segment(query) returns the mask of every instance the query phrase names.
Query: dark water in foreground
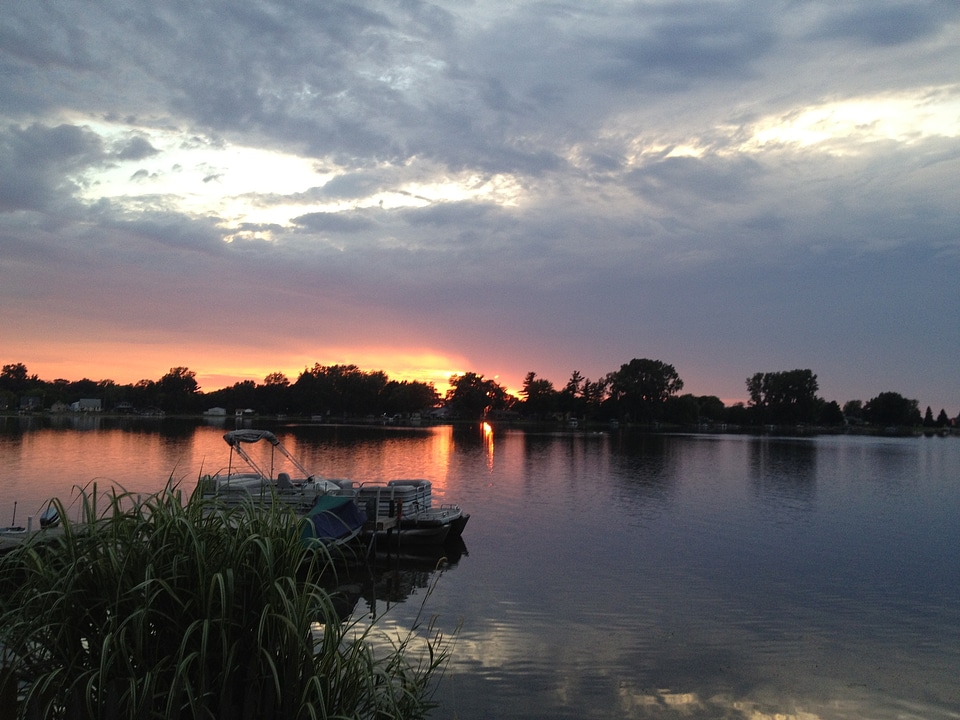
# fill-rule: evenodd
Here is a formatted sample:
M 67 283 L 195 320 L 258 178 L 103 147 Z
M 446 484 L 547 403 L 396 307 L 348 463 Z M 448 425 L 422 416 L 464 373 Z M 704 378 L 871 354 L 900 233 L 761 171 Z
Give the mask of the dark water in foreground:
M 422 607 L 448 632 L 463 622 L 448 671 L 439 688 L 437 718 L 797 718 L 960 718 L 960 440 L 953 438 L 882 439 L 866 438 L 775 439 L 734 436 L 544 435 L 443 427 L 405 430 L 322 427 L 272 427 L 310 469 L 327 476 L 369 480 L 421 476 L 434 481 L 434 494 L 459 503 L 473 515 L 465 532 L 466 554 L 440 576 L 422 569 L 395 581 L 392 591 L 377 590 L 376 610 L 390 607 L 385 626 L 408 627 Z M 0 525 L 8 525 L 15 500 L 20 525 L 52 495 L 68 498 L 75 484 L 118 482 L 138 493 L 156 491 L 171 474 L 190 489 L 199 475 L 227 464 L 221 428 L 155 422 L 90 421 L 87 427 L 46 427 L 13 418 L 0 429 Z M 368 612 L 374 600 L 369 594 L 358 601 L 356 613 Z M 437 582 L 429 598 L 423 586 Z

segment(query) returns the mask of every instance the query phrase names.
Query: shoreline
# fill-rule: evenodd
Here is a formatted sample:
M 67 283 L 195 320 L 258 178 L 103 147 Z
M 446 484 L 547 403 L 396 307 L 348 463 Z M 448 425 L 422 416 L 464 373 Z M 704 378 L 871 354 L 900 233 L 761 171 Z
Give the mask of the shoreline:
M 880 427 L 866 425 L 826 426 L 804 425 L 737 425 L 726 423 L 676 424 L 655 422 L 577 421 L 573 424 L 568 420 L 546 421 L 517 418 L 417 420 L 393 419 L 389 421 L 373 417 L 344 417 L 319 419 L 315 417 L 279 415 L 212 416 L 201 413 L 175 414 L 145 414 L 98 412 L 74 412 L 52 413 L 48 411 L 32 412 L 0 411 L 0 420 L 5 422 L 14 418 L 25 420 L 50 420 L 54 426 L 62 424 L 94 425 L 97 420 L 124 421 L 154 423 L 191 421 L 200 424 L 228 427 L 251 427 L 258 424 L 273 426 L 319 426 L 376 428 L 404 430 L 442 426 L 461 428 L 486 424 L 495 429 L 517 429 L 576 435 L 636 431 L 654 434 L 716 434 L 797 437 L 833 435 L 855 435 L 885 437 L 943 437 L 960 436 L 960 428 L 912 426 Z

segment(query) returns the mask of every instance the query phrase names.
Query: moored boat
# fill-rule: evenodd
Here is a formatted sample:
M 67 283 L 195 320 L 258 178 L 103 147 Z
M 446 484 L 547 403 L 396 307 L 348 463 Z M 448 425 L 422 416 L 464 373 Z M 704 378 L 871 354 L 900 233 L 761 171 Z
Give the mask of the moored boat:
M 197 489 L 206 498 L 214 498 L 227 505 L 255 501 L 283 504 L 302 516 L 309 517 L 314 528 L 312 540 L 345 542 L 341 537 L 334 537 L 325 520 L 318 520 L 318 513 L 331 516 L 332 528 L 339 530 L 346 521 L 355 525 L 357 532 L 367 538 L 416 545 L 440 545 L 461 536 L 469 516 L 456 504 L 432 504 L 432 483 L 424 479 L 400 479 L 382 483 L 327 479 L 309 472 L 283 445 L 273 432 L 262 430 L 245 429 L 227 432 L 223 437 L 230 448 L 230 457 L 226 471 L 202 478 Z M 247 450 L 248 446 L 262 442 L 270 446 L 270 456 L 258 464 Z M 288 472 L 273 472 L 277 463 L 288 462 L 297 473 L 293 478 Z M 245 464 L 239 471 L 234 468 L 235 456 Z M 354 502 L 358 513 L 353 513 L 347 505 Z M 349 521 L 339 518 L 342 513 Z
M 215 498 L 228 505 L 247 501 L 251 498 L 263 501 L 279 502 L 302 514 L 311 510 L 320 496 L 345 494 L 338 485 L 308 472 L 305 468 L 283 445 L 273 432 L 262 430 L 243 429 L 228 432 L 222 437 L 230 448 L 230 456 L 226 471 L 201 478 L 198 489 L 204 497 Z M 262 442 L 270 445 L 269 469 L 263 468 L 251 456 L 245 446 Z M 281 471 L 274 476 L 273 471 L 281 460 L 287 460 L 298 473 L 300 477 L 292 477 L 289 472 Z M 246 467 L 240 470 L 234 468 L 235 457 L 241 459 Z
M 363 508 L 368 517 L 376 516 L 396 518 L 399 524 L 399 530 L 396 536 L 400 543 L 441 544 L 460 537 L 470 516 L 455 504 L 434 505 L 432 501 L 432 483 L 424 479 L 396 479 L 384 483 L 366 482 L 357 484 L 347 480 L 335 481 L 346 491 L 355 491 L 358 504 Z M 392 536 L 380 530 L 377 534 L 378 539 L 387 539 Z
M 354 493 L 345 490 L 338 485 L 308 472 L 299 460 L 286 449 L 273 432 L 246 429 L 228 432 L 223 437 L 231 450 L 226 472 L 201 478 L 197 490 L 204 498 L 229 507 L 252 501 L 265 504 L 278 504 L 286 507 L 307 520 L 303 525 L 301 538 L 307 546 L 323 545 L 328 546 L 347 544 L 360 534 L 366 521 L 363 511 L 356 505 Z M 254 460 L 244 446 L 265 442 L 270 446 L 269 471 Z M 278 462 L 286 460 L 299 474 L 296 478 L 284 471 L 273 474 Z M 242 471 L 234 471 L 234 455 L 247 465 Z

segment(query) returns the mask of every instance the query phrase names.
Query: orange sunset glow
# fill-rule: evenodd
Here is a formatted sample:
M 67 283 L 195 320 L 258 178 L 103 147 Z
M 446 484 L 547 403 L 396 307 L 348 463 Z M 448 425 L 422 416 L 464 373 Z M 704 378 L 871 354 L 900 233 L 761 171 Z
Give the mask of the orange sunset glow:
M 383 370 L 391 380 L 430 382 L 442 394 L 446 391 L 450 377 L 465 371 L 465 360 L 454 356 L 448 357 L 429 351 L 423 352 L 380 349 L 337 350 L 319 353 L 314 357 L 281 354 L 276 352 L 253 352 L 248 348 L 228 349 L 224 358 L 224 348 L 210 349 L 185 347 L 180 350 L 154 346 L 112 345 L 92 349 L 86 345 L 79 343 L 56 348 L 56 352 L 30 352 L 26 349 L 18 356 L 35 358 L 28 366 L 29 372 L 45 380 L 66 379 L 111 380 L 119 384 L 133 384 L 143 379 L 157 380 L 173 367 L 187 367 L 194 371 L 201 390 L 207 392 L 245 381 L 263 382 L 266 375 L 280 371 L 293 383 L 301 372 L 317 363 L 324 365 L 356 365 L 366 371 Z

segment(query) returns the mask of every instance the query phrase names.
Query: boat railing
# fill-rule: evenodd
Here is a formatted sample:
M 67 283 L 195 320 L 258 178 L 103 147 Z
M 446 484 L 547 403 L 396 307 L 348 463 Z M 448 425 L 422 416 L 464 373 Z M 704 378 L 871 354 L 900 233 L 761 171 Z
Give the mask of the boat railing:
M 412 481 L 408 482 L 395 480 L 386 483 L 373 481 L 356 484 L 350 483 L 350 487 L 355 490 L 359 499 L 369 500 L 375 496 L 378 508 L 382 511 L 388 511 L 390 506 L 400 500 L 407 512 L 415 512 L 431 508 L 431 491 L 429 483 Z
M 406 493 L 390 487 L 384 483 L 363 483 L 356 485 L 350 484 L 361 507 L 365 507 L 368 515 L 392 517 L 396 514 L 396 508 L 398 501 L 404 507 L 409 507 L 409 499 Z

